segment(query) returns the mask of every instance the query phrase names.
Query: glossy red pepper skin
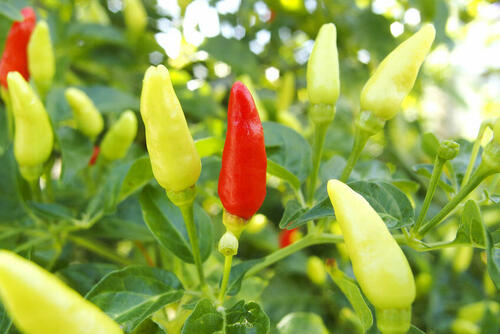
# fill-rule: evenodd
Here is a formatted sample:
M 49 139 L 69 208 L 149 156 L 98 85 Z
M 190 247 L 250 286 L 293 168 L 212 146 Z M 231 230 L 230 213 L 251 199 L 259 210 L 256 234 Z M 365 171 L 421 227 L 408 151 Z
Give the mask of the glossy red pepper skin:
M 228 124 L 226 138 L 222 158 L 222 168 L 219 176 L 218 193 L 224 207 L 229 213 L 244 219 L 249 219 L 254 215 L 263 203 L 266 193 L 266 177 L 267 159 L 265 150 L 264 131 L 253 99 L 248 89 L 240 82 L 236 82 L 232 87 L 229 99 L 228 110 Z
M 98 158 L 100 151 L 100 147 L 98 146 L 94 146 L 93 152 L 89 161 L 89 166 L 94 166 Z
M 27 46 L 32 32 L 36 24 L 36 15 L 34 11 L 31 7 L 26 7 L 21 10 L 21 12 L 25 20 L 14 22 L 7 37 L 3 54 L 0 63 L 0 82 L 3 87 L 7 88 L 7 74 L 12 71 L 18 71 L 28 82 L 29 78 L 27 51 Z
M 287 230 L 282 230 L 279 235 L 279 246 L 280 248 L 284 248 L 290 245 L 295 242 L 298 238 L 297 233 L 300 233 L 297 227 L 293 229 Z

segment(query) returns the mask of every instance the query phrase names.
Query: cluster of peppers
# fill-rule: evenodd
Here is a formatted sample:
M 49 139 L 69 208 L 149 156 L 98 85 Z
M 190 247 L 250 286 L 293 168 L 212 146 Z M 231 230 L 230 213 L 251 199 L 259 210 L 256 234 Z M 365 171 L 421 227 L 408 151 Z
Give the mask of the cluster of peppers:
M 355 142 L 352 153 L 340 180 L 329 180 L 327 188 L 357 281 L 369 301 L 375 306 L 378 326 L 382 333 L 407 333 L 411 320 L 411 307 L 416 295 L 415 281 L 406 257 L 380 217 L 365 199 L 345 184 L 367 140 L 382 129 L 386 121 L 394 117 L 402 101 L 412 88 L 420 67 L 434 40 L 435 32 L 432 25 L 426 25 L 387 56 L 361 91 L 361 110 L 356 120 Z M 41 55 L 42 50 L 51 50 L 47 24 L 41 21 L 35 29 L 35 13 L 29 8 L 23 10 L 24 20 L 13 24 L 0 67 L 0 76 L 5 98 L 15 117 L 15 154 L 22 176 L 28 180 L 37 180 L 43 165 L 53 151 L 53 133 L 49 118 L 39 97 L 26 81 L 31 73 L 40 96 L 48 91 L 54 72 L 52 51 Z M 205 286 L 203 270 L 193 218 L 193 204 L 196 193 L 195 188 L 202 166 L 179 101 L 174 91 L 167 67 L 161 65 L 150 67 L 145 73 L 141 97 L 140 113 L 145 126 L 146 142 L 154 176 L 169 198 L 183 213 L 201 285 Z M 263 129 L 257 108 L 250 92 L 244 84 L 237 82 L 231 88 L 228 109 L 228 123 L 218 187 L 218 193 L 224 208 L 223 221 L 226 231 L 219 242 L 219 250 L 225 257 L 225 267 L 219 297 L 220 303 L 224 300 L 233 256 L 237 254 L 239 236 L 263 203 L 266 193 L 266 174 L 267 162 Z M 103 313 L 46 271 L 10 252 L 0 250 L 0 297 L 17 326 L 27 333 L 123 333 L 118 325 Z M 311 105 L 310 116 L 314 129 L 313 173 L 309 181 L 308 204 L 312 204 L 317 181 L 316 177 L 327 127 L 335 115 L 335 106 L 340 90 L 335 24 L 329 23 L 320 28 L 307 68 L 307 89 Z M 100 145 L 100 154 L 109 160 L 121 159 L 136 136 L 137 120 L 133 111 L 126 111 L 107 133 Z M 105 127 L 102 117 L 88 96 L 81 90 L 70 88 L 66 91 L 66 98 L 74 113 L 77 128 L 94 141 Z M 471 192 L 484 177 L 500 170 L 500 120 L 494 126 L 495 136 L 485 150 L 481 167 L 471 177 L 470 185 L 465 191 Z M 456 155 L 457 147 L 447 143 L 438 157 L 447 160 Z M 314 258 L 308 266 L 308 271 L 317 272 L 321 266 L 321 260 Z M 131 30 L 136 32 L 144 29 L 145 21 L 139 21 Z M 137 1 L 125 1 L 125 8 L 137 8 Z M 84 317 L 88 326 L 82 329 L 80 317 Z M 52 310 L 49 317 L 44 309 Z

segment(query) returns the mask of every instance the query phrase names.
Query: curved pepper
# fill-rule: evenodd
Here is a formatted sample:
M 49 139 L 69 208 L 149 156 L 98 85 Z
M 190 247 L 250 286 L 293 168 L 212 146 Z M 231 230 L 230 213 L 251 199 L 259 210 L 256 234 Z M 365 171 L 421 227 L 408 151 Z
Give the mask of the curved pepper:
M 365 199 L 345 184 L 337 180 L 329 180 L 327 187 L 329 196 L 335 211 L 336 217 L 340 225 L 352 264 L 354 273 L 362 290 L 370 302 L 375 306 L 377 313 L 378 326 L 382 333 L 406 333 L 410 326 L 411 314 L 411 305 L 415 299 L 416 289 L 412 271 L 404 254 L 380 217 Z
M 311 54 L 307 66 L 307 88 L 310 104 L 321 104 L 334 105 L 338 98 L 340 90 L 339 75 L 338 54 L 336 42 L 336 28 L 333 23 L 323 24 L 319 31 Z
M 102 116 L 95 106 L 93 102 L 82 90 L 75 88 L 68 88 L 65 92 L 65 97 L 73 112 L 78 129 L 87 136 L 92 139 L 94 139 L 103 131 L 104 123 Z
M 100 150 L 102 156 L 109 160 L 114 160 L 121 159 L 125 156 L 137 133 L 137 119 L 134 112 L 129 109 L 122 114 L 117 122 L 109 129 L 101 143 Z
M 127 27 L 133 36 L 138 36 L 142 34 L 146 28 L 148 19 L 146 11 L 141 1 L 142 0 L 123 0 L 124 7 L 123 11 L 124 15 L 125 23 Z
M 7 37 L 2 57 L 0 61 L 0 82 L 2 86 L 7 87 L 7 76 L 10 71 L 18 71 L 26 80 L 29 80 L 28 62 L 27 55 L 27 46 L 32 32 L 35 27 L 36 21 L 36 16 L 34 10 L 30 7 L 26 7 L 21 10 L 24 20 L 19 22 L 14 22 Z
M 263 203 L 266 193 L 266 174 L 267 162 L 264 139 L 264 131 L 253 99 L 248 89 L 240 82 L 236 82 L 232 87 L 229 99 L 228 112 L 228 126 L 222 158 L 222 165 L 219 177 L 218 192 L 224 208 L 228 213 L 244 220 L 250 219 L 257 211 Z M 236 236 L 240 234 L 235 232 Z
M 387 56 L 381 63 L 362 89 L 361 96 L 361 110 L 365 111 L 369 111 L 382 120 L 388 120 L 394 117 L 398 111 L 403 100 L 408 94 L 413 87 L 419 70 L 435 38 L 435 30 L 432 24 L 427 24 L 411 37 L 402 43 Z
M 35 180 L 41 175 L 44 163 L 49 157 L 52 151 L 53 145 L 53 130 L 47 113 L 43 105 L 30 86 L 18 72 L 9 72 L 8 79 L 9 90 L 15 122 L 14 153 L 22 175 L 28 181 Z
M 55 72 L 55 62 L 53 49 L 48 24 L 44 21 L 40 21 L 36 26 L 32 34 L 28 44 L 28 62 L 30 75 L 31 75 L 40 94 L 45 95 L 48 90 L 50 89 Z
M 96 306 L 83 298 L 75 291 L 69 288 L 55 276 L 33 263 L 11 252 L 3 250 L 0 253 L 0 298 L 8 313 L 18 329 L 27 334 L 123 334 L 121 328 L 110 318 Z
M 201 172 L 201 161 L 196 149 L 180 104 L 173 88 L 167 68 L 162 65 L 149 67 L 145 74 L 141 96 L 140 112 L 145 126 L 146 142 L 151 161 L 153 172 L 156 179 L 161 186 L 168 191 L 180 192 L 194 186 L 198 179 Z

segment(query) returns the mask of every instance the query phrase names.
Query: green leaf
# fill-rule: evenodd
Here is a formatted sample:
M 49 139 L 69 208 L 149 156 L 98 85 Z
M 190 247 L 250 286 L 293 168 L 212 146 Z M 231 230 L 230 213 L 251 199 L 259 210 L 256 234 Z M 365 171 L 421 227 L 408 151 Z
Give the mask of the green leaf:
M 74 23 L 69 26 L 68 33 L 68 38 L 75 40 L 85 40 L 94 43 L 98 42 L 119 45 L 126 45 L 126 39 L 123 33 L 118 29 L 111 26 L 106 26 L 97 24 L 79 23 Z
M 150 161 L 149 156 L 143 156 L 133 162 L 128 171 L 123 181 L 118 198 L 119 203 L 136 191 L 141 188 L 154 178 Z
M 145 320 L 140 324 L 139 324 L 131 334 L 164 334 L 165 332 L 153 321 L 150 318 Z
M 492 237 L 488 230 L 485 227 L 486 237 L 486 245 L 487 265 L 487 269 L 490 277 L 497 289 L 500 290 L 500 249 L 495 248 Z
M 182 334 L 211 334 L 220 330 L 222 330 L 224 320 L 222 316 L 216 309 L 208 299 L 201 299 L 197 304 L 191 315 L 187 318 L 185 323 L 182 329 Z
M 175 275 L 162 269 L 143 266 L 132 266 L 124 269 L 112 272 L 106 276 L 87 294 L 86 298 L 96 305 L 122 326 L 128 332 L 133 330 L 146 319 L 159 309 L 169 304 L 179 300 L 183 295 L 183 290 L 181 284 Z
M 73 221 L 75 218 L 75 213 L 68 208 L 64 206 L 57 203 L 41 203 L 29 201 L 27 204 L 34 213 L 41 218 L 46 221 Z
M 307 177 L 312 167 L 311 158 L 311 148 L 307 141 L 297 132 L 290 128 L 280 124 L 272 122 L 264 122 L 263 124 L 267 157 L 271 160 L 283 167 L 297 177 L 302 183 Z
M 62 165 L 61 178 L 64 180 L 68 180 L 77 174 L 78 172 L 87 167 L 91 156 L 93 152 L 93 146 L 91 141 L 85 136 L 77 130 L 67 127 L 62 127 L 57 129 L 57 135 L 62 157 Z
M 417 327 L 413 325 L 412 326 L 411 324 L 410 329 L 407 334 L 425 334 L 425 332 L 421 330 Z
M 61 275 L 69 286 L 77 291 L 82 295 L 87 294 L 92 288 L 96 284 L 107 274 L 118 269 L 117 265 L 104 263 L 75 263 L 77 264 L 72 264 L 58 272 L 58 275 Z
M 279 334 L 301 334 L 305 333 L 312 334 L 327 334 L 329 333 L 322 320 L 321 317 L 314 313 L 300 312 L 295 312 L 287 315 L 281 319 L 277 326 Z
M 10 327 L 11 329 L 12 322 L 10 318 L 8 316 L 6 311 L 1 303 L 0 304 L 0 334 L 8 334 Z
M 474 200 L 468 200 L 465 205 L 461 217 L 460 224 L 457 231 L 456 237 L 454 241 L 456 243 L 463 243 L 470 244 L 475 247 L 483 248 L 486 244 L 485 235 L 485 229 L 480 210 L 478 206 Z
M 82 87 L 82 88 L 88 95 L 92 100 L 99 111 L 103 113 L 113 113 L 111 112 L 120 113 L 127 109 L 139 110 L 139 99 L 135 96 L 130 94 L 111 87 L 105 86 L 98 86 Z
M 328 272 L 335 283 L 340 289 L 342 291 L 353 307 L 354 310 L 358 316 L 365 331 L 369 329 L 373 324 L 373 317 L 370 309 L 365 301 L 361 292 L 358 286 L 355 282 L 339 269 L 334 266 L 328 267 Z
M 186 228 L 181 212 L 168 198 L 166 194 L 163 190 L 150 186 L 146 186 L 140 195 L 140 201 L 144 219 L 151 232 L 159 243 L 185 262 L 194 263 L 189 240 Z M 203 262 L 207 259 L 211 252 L 212 226 L 210 219 L 204 211 L 198 205 L 194 205 L 194 218 L 199 241 L 201 255 Z
M 22 21 L 24 18 L 18 9 L 10 4 L 6 2 L 1 2 L 0 5 L 0 15 L 3 16 L 12 21 Z
M 250 302 L 246 304 L 242 299 L 232 307 L 226 311 L 226 327 L 225 332 L 228 334 L 241 334 L 245 333 L 266 334 L 270 331 L 270 322 L 269 318 L 262 309 L 256 302 Z
M 284 212 L 279 224 L 280 229 L 291 228 L 288 226 L 293 226 L 294 222 L 294 220 L 303 215 L 307 210 L 307 208 L 303 208 L 300 204 L 300 203 L 295 200 L 291 200 L 286 203 L 286 204 Z M 330 207 L 331 209 L 331 204 Z
M 14 157 L 13 148 L 11 145 L 0 157 L 0 222 L 13 222 L 23 218 L 26 214 L 19 189 L 17 173 L 17 166 Z
M 292 173 L 288 171 L 288 170 L 277 163 L 269 159 L 267 161 L 267 172 L 271 175 L 275 176 L 287 182 L 297 191 L 299 190 L 301 185 L 301 181 Z
M 222 152 L 224 145 L 224 141 L 222 138 L 214 137 L 208 137 L 206 138 L 200 139 L 195 141 L 195 146 L 201 158 L 214 155 L 216 154 L 220 154 Z
M 411 203 L 405 194 L 396 187 L 389 183 L 381 181 L 356 181 L 349 183 L 349 186 L 364 197 L 381 217 L 384 221 L 389 229 L 397 229 L 412 224 L 414 217 L 414 212 Z M 328 196 L 312 208 L 299 217 L 295 219 L 293 223 L 286 226 L 290 229 L 300 226 L 311 220 L 322 218 L 336 216 Z
M 432 133 L 428 132 L 429 133 L 424 133 L 421 137 L 421 145 L 423 150 L 429 158 L 433 159 L 436 157 L 438 149 L 440 145 L 440 142 L 438 138 Z
M 230 295 L 236 295 L 240 290 L 243 279 L 247 271 L 255 265 L 264 259 L 255 259 L 253 260 L 249 260 L 241 262 L 236 265 L 232 267 L 229 278 L 227 294 Z

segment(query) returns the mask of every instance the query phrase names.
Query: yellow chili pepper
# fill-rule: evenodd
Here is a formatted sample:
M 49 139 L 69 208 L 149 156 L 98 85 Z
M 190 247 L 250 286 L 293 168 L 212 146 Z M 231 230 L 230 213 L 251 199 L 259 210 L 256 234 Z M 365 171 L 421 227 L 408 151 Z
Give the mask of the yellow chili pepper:
M 34 81 L 39 93 L 43 96 L 47 93 L 51 86 L 55 71 L 55 62 L 53 49 L 51 41 L 49 27 L 45 21 L 39 21 L 37 24 L 30 38 L 28 45 L 28 65 L 30 74 Z
M 338 98 L 340 90 L 339 74 L 338 55 L 336 41 L 336 26 L 332 23 L 322 25 L 320 29 L 307 65 L 307 88 L 310 104 L 321 104 L 334 105 Z
M 421 28 L 417 33 L 402 43 L 387 56 L 378 67 L 375 72 L 369 79 L 365 85 L 361 93 L 361 109 L 364 111 L 369 111 L 382 120 L 388 120 L 394 117 L 398 111 L 403 100 L 407 96 L 414 84 L 419 70 L 435 38 L 435 30 L 432 24 L 428 24 Z
M 307 261 L 306 270 L 307 274 L 309 278 L 314 284 L 318 285 L 322 285 L 324 284 L 326 280 L 326 276 L 327 272 L 326 271 L 324 262 L 318 257 L 316 256 L 310 256 Z
M 93 102 L 82 90 L 75 88 L 68 88 L 65 92 L 65 97 L 73 112 L 78 129 L 87 136 L 92 139 L 94 139 L 103 131 L 104 123 L 102 116 L 95 106 Z
M 10 72 L 7 77 L 11 102 L 15 121 L 14 153 L 22 175 L 27 181 L 35 181 L 42 173 L 43 169 L 43 165 L 50 155 L 53 148 L 53 130 L 47 113 L 43 105 L 30 86 L 18 72 Z
M 33 263 L 9 251 L 0 250 L 0 298 L 9 315 L 18 329 L 27 334 L 123 334 L 121 328 L 110 318 L 96 306 L 83 298 L 78 293 L 67 286 L 55 276 Z
M 127 110 L 122 114 L 117 122 L 109 129 L 101 143 L 100 152 L 107 160 L 115 160 L 122 159 L 126 154 L 129 148 L 136 136 L 137 130 L 137 118 L 132 110 Z
M 329 196 L 335 211 L 336 218 L 340 225 L 352 264 L 354 273 L 361 288 L 368 299 L 376 308 L 378 328 L 384 333 L 406 333 L 410 327 L 411 313 L 411 306 L 415 298 L 416 290 L 413 274 L 406 258 L 401 249 L 378 214 L 363 197 L 354 191 L 347 185 L 337 180 L 329 180 L 327 187 Z
M 140 111 L 145 126 L 146 142 L 152 165 L 153 172 L 158 183 L 168 191 L 179 192 L 191 187 L 196 183 L 201 172 L 201 161 L 196 149 L 180 104 L 173 88 L 167 68 L 163 64 L 156 67 L 152 66 L 145 73 L 142 90 Z
M 147 25 L 148 16 L 144 7 L 141 0 L 123 0 L 124 8 L 123 10 L 124 14 L 125 23 L 128 29 L 133 36 L 137 37 L 143 33 Z

